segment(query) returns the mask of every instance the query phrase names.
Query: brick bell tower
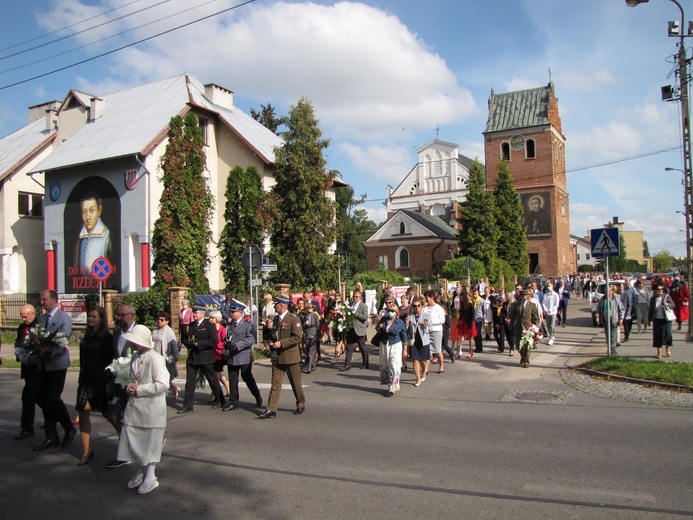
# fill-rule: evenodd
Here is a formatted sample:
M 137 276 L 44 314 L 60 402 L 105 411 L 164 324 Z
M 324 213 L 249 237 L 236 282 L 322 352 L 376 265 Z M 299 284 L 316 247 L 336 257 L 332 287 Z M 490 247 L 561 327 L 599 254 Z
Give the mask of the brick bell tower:
M 573 271 L 570 237 L 569 202 L 565 164 L 565 143 L 553 82 L 544 87 L 500 94 L 491 93 L 488 103 L 489 114 L 485 131 L 485 163 L 487 178 L 487 188 L 490 192 L 495 188 L 500 158 L 506 159 L 517 190 L 520 194 L 524 210 L 524 223 L 527 236 L 528 274 L 567 275 Z

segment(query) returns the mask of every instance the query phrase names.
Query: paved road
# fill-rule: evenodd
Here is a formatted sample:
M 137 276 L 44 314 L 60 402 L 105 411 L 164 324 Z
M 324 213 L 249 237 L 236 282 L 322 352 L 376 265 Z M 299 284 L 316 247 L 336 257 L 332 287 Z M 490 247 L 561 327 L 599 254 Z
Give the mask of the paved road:
M 225 414 L 205 406 L 206 392 L 198 392 L 195 413 L 178 417 L 170 407 L 167 446 L 158 472 L 162 486 L 148 496 L 139 496 L 124 488 L 132 469 L 105 470 L 104 464 L 115 456 L 116 439 L 106 422 L 95 416 L 96 459 L 90 467 L 76 468 L 80 448 L 78 440 L 69 447 L 34 454 L 32 440 L 12 441 L 17 429 L 21 384 L 15 371 L 0 371 L 0 465 L 3 476 L 3 518 L 44 519 L 48 509 L 53 519 L 159 515 L 163 518 L 265 518 L 269 519 L 358 518 L 582 518 L 637 519 L 692 517 L 693 509 L 690 432 L 693 425 L 692 408 L 664 402 L 649 404 L 614 396 L 602 397 L 571 383 L 569 367 L 599 352 L 599 338 L 576 300 L 567 327 L 561 329 L 555 346 L 535 352 L 531 368 L 521 369 L 514 358 L 491 351 L 447 366 L 444 374 L 431 373 L 421 388 L 414 388 L 412 375 L 405 375 L 401 392 L 393 398 L 384 397 L 376 369 L 340 372 L 325 362 L 306 379 L 307 412 L 295 417 L 290 389 L 283 393 L 278 418 L 266 421 L 258 420 L 248 392 L 242 388 L 243 409 Z M 644 338 L 629 342 L 622 354 L 652 356 Z M 69 406 L 73 406 L 77 373 L 71 372 L 64 395 Z M 270 367 L 256 366 L 257 377 L 266 389 L 270 379 Z M 677 340 L 674 361 L 684 358 L 688 347 Z

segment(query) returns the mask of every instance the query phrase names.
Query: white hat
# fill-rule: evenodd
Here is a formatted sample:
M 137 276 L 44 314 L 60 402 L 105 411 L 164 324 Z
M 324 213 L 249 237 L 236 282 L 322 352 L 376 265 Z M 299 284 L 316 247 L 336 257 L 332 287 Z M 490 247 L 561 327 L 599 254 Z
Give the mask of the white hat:
M 132 332 L 124 333 L 122 336 L 125 340 L 136 345 L 151 349 L 154 347 L 150 330 L 146 326 L 142 325 L 135 325 L 131 331 Z

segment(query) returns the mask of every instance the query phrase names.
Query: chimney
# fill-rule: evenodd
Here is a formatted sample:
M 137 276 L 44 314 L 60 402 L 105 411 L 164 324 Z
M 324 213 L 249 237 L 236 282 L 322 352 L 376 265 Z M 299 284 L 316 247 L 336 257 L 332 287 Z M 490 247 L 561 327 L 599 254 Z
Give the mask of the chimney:
M 57 130 L 58 122 L 57 110 L 51 109 L 46 109 L 45 112 L 45 132 L 51 132 Z
M 51 101 L 28 107 L 29 111 L 29 118 L 28 122 L 29 124 L 39 120 L 46 116 L 46 111 L 49 110 L 57 111 L 60 106 L 60 102 L 54 100 Z
M 213 83 L 205 84 L 205 97 L 214 104 L 220 106 L 229 110 L 233 110 L 233 92 Z
M 103 109 L 103 99 L 95 97 L 90 98 L 90 105 L 89 122 L 92 122 L 101 117 Z

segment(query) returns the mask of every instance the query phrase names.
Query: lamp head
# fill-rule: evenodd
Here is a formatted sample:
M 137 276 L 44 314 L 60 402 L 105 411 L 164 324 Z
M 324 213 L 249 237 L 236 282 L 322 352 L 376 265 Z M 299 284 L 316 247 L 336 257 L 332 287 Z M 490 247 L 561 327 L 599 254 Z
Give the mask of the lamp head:
M 650 0 L 626 0 L 626 5 L 630 7 L 635 7 L 640 4 L 642 3 L 646 3 Z

